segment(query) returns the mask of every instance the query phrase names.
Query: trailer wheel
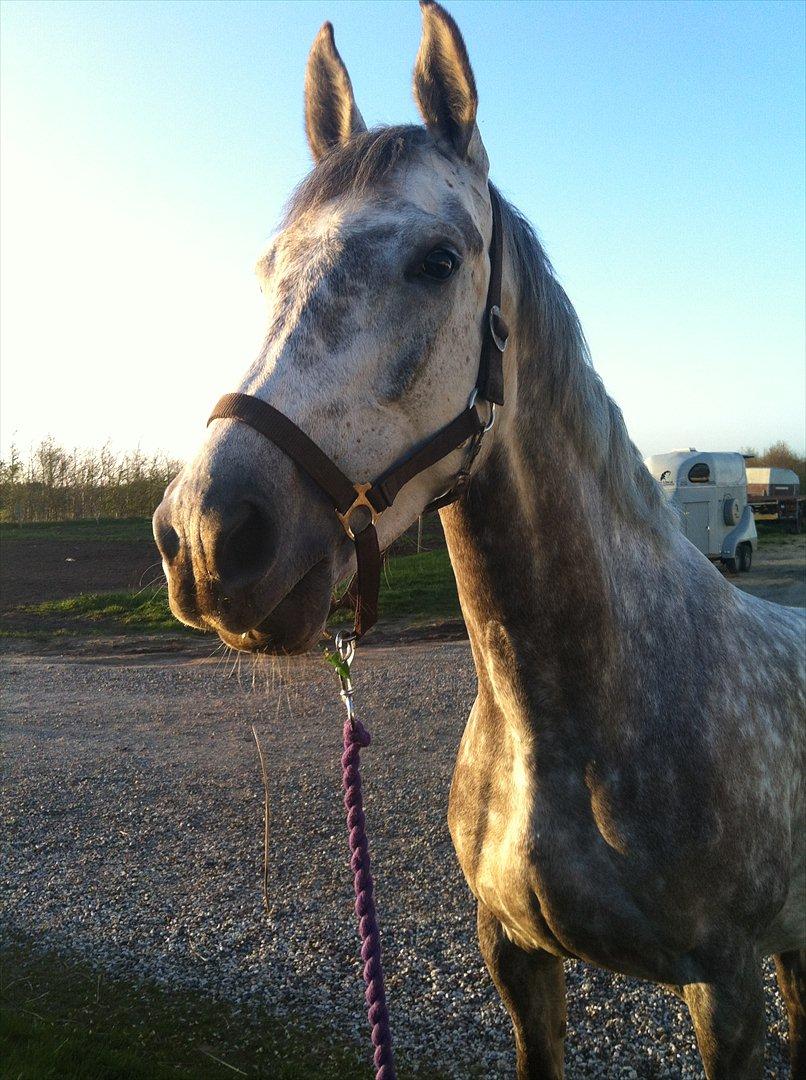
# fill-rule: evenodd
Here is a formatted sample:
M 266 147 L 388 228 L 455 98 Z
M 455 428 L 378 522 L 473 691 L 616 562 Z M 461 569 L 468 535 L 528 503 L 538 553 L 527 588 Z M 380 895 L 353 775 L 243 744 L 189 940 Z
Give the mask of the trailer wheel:
M 751 569 L 752 561 L 752 548 L 750 544 L 744 543 L 738 547 L 736 562 L 738 571 L 747 572 Z

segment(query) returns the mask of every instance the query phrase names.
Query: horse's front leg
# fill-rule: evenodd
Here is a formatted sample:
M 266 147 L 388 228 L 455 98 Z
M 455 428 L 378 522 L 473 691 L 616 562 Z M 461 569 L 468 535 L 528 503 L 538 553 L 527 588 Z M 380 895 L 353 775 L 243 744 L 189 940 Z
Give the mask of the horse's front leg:
M 563 1076 L 563 1059 L 566 1018 L 565 980 L 562 960 L 542 950 L 527 952 L 514 945 L 506 935 L 500 923 L 483 904 L 478 903 L 478 934 L 481 952 L 497 989 L 511 1017 L 515 1036 L 518 1080 L 560 1080 Z
M 730 965 L 721 966 L 711 981 L 689 984 L 682 990 L 692 1018 L 698 1045 L 708 1080 L 761 1080 L 763 1073 L 765 1022 L 763 986 L 759 960 L 750 949 L 740 951 Z

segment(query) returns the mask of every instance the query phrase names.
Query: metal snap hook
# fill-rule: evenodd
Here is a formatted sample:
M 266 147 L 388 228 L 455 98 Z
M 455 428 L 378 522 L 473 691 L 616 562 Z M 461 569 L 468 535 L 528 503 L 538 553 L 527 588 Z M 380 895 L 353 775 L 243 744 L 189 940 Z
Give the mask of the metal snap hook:
M 335 636 L 335 645 L 340 657 L 349 667 L 354 659 L 356 648 L 356 635 L 354 631 L 348 630 L 339 630 Z
M 340 683 L 340 695 L 345 706 L 350 724 L 355 724 L 355 713 L 353 699 L 353 687 L 351 677 L 351 666 L 355 656 L 357 638 L 354 631 L 346 630 L 341 630 L 336 633 L 334 641 L 336 649 L 344 666 L 343 670 L 337 671 Z

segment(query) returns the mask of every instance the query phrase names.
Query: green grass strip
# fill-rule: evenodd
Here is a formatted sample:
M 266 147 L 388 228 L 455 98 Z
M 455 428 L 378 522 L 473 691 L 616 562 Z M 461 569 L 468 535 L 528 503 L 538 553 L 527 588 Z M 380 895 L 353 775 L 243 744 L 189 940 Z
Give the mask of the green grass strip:
M 380 600 L 380 612 L 382 617 L 407 619 L 413 622 L 461 617 L 460 609 L 453 572 L 447 550 L 439 549 L 423 553 L 397 557 L 389 560 L 382 577 Z
M 147 590 L 138 592 L 88 593 L 66 599 L 47 601 L 16 609 L 26 615 L 40 615 L 50 623 L 58 619 L 62 627 L 79 632 L 110 631 L 154 633 L 181 631 L 181 626 L 170 613 L 165 589 L 154 593 Z M 461 617 L 454 579 L 447 550 L 435 550 L 430 552 L 394 558 L 389 561 L 383 576 L 380 603 L 381 618 L 404 619 L 410 624 Z M 343 614 L 338 621 L 344 622 Z
M 91 593 L 60 600 L 47 601 L 36 604 L 23 606 L 16 610 L 28 615 L 40 615 L 51 621 L 57 617 L 67 627 L 77 630 L 108 629 L 113 626 L 121 630 L 154 633 L 187 629 L 182 627 L 170 612 L 165 589 L 155 593 L 141 592 Z
M 26 540 L 114 542 L 124 541 L 137 542 L 152 541 L 152 531 L 151 520 L 147 518 L 101 518 L 70 521 L 24 523 L 20 524 L 6 522 L 0 523 L 0 542 Z

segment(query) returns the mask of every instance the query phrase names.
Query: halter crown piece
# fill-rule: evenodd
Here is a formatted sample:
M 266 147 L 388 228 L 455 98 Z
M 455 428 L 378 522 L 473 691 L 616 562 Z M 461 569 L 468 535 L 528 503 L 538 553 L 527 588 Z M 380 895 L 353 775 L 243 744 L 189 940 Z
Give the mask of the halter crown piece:
M 362 636 L 377 622 L 381 556 L 375 522 L 382 513 L 391 506 L 402 486 L 471 439 L 467 460 L 448 491 L 426 507 L 426 511 L 436 510 L 460 497 L 470 480 L 470 466 L 478 453 L 484 433 L 492 426 L 496 406 L 504 403 L 503 355 L 509 332 L 501 311 L 501 294 L 503 243 L 500 200 L 493 187 L 489 186 L 493 223 L 489 252 L 490 274 L 485 311 L 482 345 L 476 387 L 465 410 L 422 445 L 369 483 L 352 483 L 338 467 L 295 423 L 269 404 L 252 395 L 237 393 L 224 395 L 214 407 L 207 424 L 216 419 L 235 419 L 247 424 L 273 442 L 303 470 L 331 500 L 345 532 L 355 545 L 357 565 L 355 638 Z M 359 528 L 350 524 L 356 511 L 370 520 Z M 480 401 L 488 402 L 490 410 L 480 410 Z

